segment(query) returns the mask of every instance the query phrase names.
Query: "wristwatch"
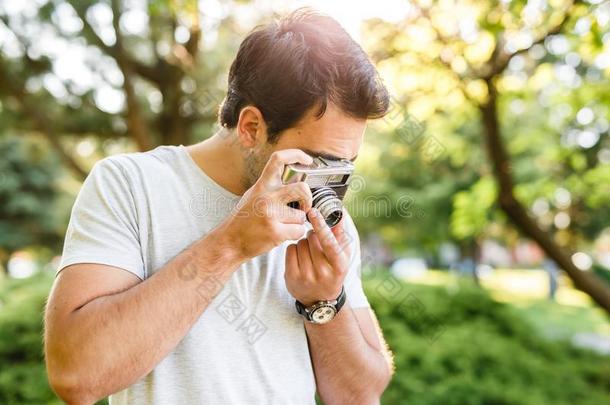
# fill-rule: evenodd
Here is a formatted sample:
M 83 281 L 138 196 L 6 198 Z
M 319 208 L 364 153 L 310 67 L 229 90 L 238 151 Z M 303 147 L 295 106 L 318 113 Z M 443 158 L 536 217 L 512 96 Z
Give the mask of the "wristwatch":
M 297 312 L 303 316 L 308 321 L 315 324 L 324 324 L 329 322 L 334 318 L 346 301 L 346 295 L 343 285 L 339 296 L 334 300 L 321 300 L 308 307 L 307 307 L 297 300 L 295 302 Z

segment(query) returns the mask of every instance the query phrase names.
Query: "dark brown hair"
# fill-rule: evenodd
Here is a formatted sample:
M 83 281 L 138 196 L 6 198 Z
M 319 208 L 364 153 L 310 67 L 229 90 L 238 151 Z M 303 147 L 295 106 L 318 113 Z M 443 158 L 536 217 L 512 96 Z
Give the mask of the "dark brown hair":
M 345 113 L 355 118 L 379 118 L 387 113 L 389 106 L 388 92 L 382 83 L 375 68 L 364 51 L 334 19 L 307 8 L 301 8 L 273 23 L 255 28 L 241 44 L 229 71 L 227 95 L 220 108 L 219 119 L 223 127 L 233 128 L 237 125 L 240 111 L 245 105 L 253 105 L 261 111 L 268 127 L 269 142 L 275 142 L 282 131 L 293 126 L 314 106 L 319 106 L 317 117 L 323 116 L 329 101 L 335 104 Z

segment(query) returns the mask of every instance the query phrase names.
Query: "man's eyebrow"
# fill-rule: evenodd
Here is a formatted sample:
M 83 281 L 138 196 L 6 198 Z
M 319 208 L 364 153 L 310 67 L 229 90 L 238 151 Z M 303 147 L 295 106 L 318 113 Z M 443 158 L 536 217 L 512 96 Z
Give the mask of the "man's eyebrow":
M 301 148 L 301 150 L 314 157 L 321 157 L 325 159 L 334 160 L 343 160 L 344 158 L 331 154 L 322 152 L 318 152 L 310 150 L 311 149 Z M 358 156 L 359 155 L 357 155 L 352 158 L 347 160 L 354 162 Z

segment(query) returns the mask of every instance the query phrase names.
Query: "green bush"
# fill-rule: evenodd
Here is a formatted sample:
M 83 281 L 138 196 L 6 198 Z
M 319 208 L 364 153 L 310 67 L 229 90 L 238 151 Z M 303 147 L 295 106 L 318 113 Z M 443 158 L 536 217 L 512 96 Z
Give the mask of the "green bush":
M 610 359 L 571 347 L 567 342 L 554 342 L 543 339 L 509 306 L 493 301 L 484 291 L 471 287 L 462 287 L 453 292 L 446 289 L 411 285 L 399 282 L 387 275 L 366 280 L 365 287 L 395 357 L 396 373 L 383 398 L 384 404 L 520 404 L 607 404 L 610 397 Z M 52 280 L 52 275 L 46 274 L 23 280 L 0 281 L 0 404 L 37 404 L 60 403 L 48 385 L 44 366 L 42 346 L 42 316 L 44 305 Z
M 61 403 L 50 388 L 46 376 L 42 344 L 42 316 L 46 300 L 52 280 L 51 275 L 37 275 L 37 276 L 21 280 L 3 280 L 0 284 L 0 404 L 30 404 Z
M 53 280 L 53 274 L 47 273 L 24 279 L 0 279 L 0 404 L 62 404 L 49 386 L 44 362 L 43 339 L 43 318 L 44 308 Z M 98 405 L 107 405 L 107 400 L 103 399 Z
M 366 280 L 365 287 L 370 301 L 375 310 L 389 345 L 395 356 L 396 373 L 383 398 L 383 404 L 494 404 L 498 405 L 519 404 L 597 404 L 608 403 L 610 396 L 610 359 L 584 350 L 575 349 L 567 342 L 548 341 L 539 336 L 510 306 L 493 301 L 485 291 L 471 286 L 462 286 L 452 291 L 444 288 L 417 286 L 399 282 L 389 274 Z

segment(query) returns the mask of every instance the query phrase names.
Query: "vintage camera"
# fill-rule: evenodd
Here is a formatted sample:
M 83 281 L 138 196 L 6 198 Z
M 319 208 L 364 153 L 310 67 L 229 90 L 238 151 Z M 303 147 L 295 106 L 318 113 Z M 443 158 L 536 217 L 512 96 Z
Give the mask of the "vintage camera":
M 339 223 L 343 215 L 342 208 L 342 201 L 348 188 L 354 169 L 352 162 L 348 160 L 333 160 L 320 157 L 315 157 L 311 165 L 294 164 L 285 166 L 282 178 L 283 184 L 288 184 L 303 181 L 310 187 L 312 194 L 312 205 L 319 210 L 329 227 L 333 227 Z M 295 201 L 288 204 L 291 208 L 298 208 L 298 202 Z

